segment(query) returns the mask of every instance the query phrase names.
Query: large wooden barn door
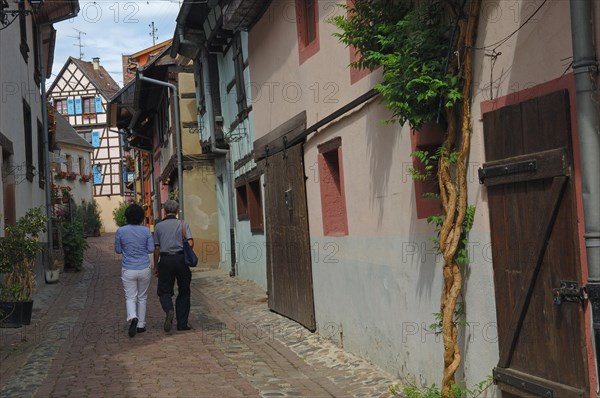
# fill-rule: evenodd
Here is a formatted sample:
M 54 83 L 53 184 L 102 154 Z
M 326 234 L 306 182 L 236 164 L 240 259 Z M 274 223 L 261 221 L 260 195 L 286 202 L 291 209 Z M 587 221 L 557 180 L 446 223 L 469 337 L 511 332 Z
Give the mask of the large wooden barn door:
M 581 280 L 575 192 L 573 183 L 569 99 L 567 91 L 561 91 L 484 114 L 485 151 L 487 162 L 480 171 L 480 179 L 487 187 L 489 202 L 493 261 L 499 340 L 500 360 L 493 372 L 494 379 L 502 390 L 504 397 L 589 397 L 589 389 L 582 300 L 579 296 Z
M 312 331 L 316 330 L 309 235 L 302 143 L 265 158 L 265 202 L 268 256 L 267 265 L 267 274 L 269 298 L 268 303 L 270 309 L 296 321 Z

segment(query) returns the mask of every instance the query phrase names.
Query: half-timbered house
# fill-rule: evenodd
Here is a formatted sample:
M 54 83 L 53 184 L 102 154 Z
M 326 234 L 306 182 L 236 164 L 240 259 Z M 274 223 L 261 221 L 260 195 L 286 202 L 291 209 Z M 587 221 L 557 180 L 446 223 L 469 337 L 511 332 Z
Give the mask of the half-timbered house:
M 82 171 L 93 176 L 94 196 L 102 212 L 102 220 L 106 230 L 111 231 L 115 230 L 116 226 L 112 217 L 112 211 L 120 202 L 123 189 L 122 174 L 122 160 L 121 139 L 118 130 L 110 128 L 107 122 L 106 111 L 108 100 L 119 90 L 119 86 L 101 64 L 99 58 L 95 58 L 90 62 L 70 57 L 65 64 L 48 90 L 48 96 L 57 110 L 64 116 L 80 135 L 94 147 L 92 163 L 89 167 Z

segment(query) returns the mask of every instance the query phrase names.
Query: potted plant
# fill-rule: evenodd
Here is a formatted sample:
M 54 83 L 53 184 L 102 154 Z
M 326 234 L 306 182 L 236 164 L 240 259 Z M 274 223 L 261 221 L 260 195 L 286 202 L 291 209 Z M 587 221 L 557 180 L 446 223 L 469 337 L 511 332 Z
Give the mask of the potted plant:
M 135 160 L 133 156 L 129 154 L 128 154 L 124 156 L 124 162 L 126 170 L 130 172 L 135 171 Z
M 57 204 L 61 203 L 61 190 L 59 186 L 58 185 L 52 184 L 51 187 L 51 198 L 52 204 Z
M 0 318 L 0 324 L 4 326 L 18 326 L 30 324 L 33 301 L 33 293 L 35 285 L 35 262 L 36 258 L 43 248 L 39 240 L 39 235 L 46 230 L 47 218 L 40 207 L 30 209 L 12 225 L 6 225 L 4 238 L 0 238 L 0 272 L 2 276 L 2 282 L 0 286 L 0 312 L 5 313 Z
M 62 226 L 62 241 L 64 257 L 64 262 L 65 270 L 77 272 L 81 270 L 83 263 L 85 251 L 89 246 L 84 237 L 83 225 L 79 220 L 75 219 L 70 223 L 64 223 Z
M 98 206 L 96 201 L 93 199 L 92 201 L 88 202 L 84 200 L 81 204 L 76 207 L 75 211 L 75 215 L 76 219 L 82 223 L 85 236 L 100 236 L 100 228 L 102 227 L 102 223 Z
M 67 180 L 72 181 L 76 180 L 78 175 L 76 172 L 69 172 L 68 174 L 67 172 L 66 178 Z
M 63 203 L 68 203 L 70 198 L 70 194 L 71 188 L 70 186 L 62 186 L 60 187 L 62 195 L 62 199 Z
M 92 177 L 92 175 L 90 174 L 82 174 L 80 177 L 79 181 L 85 183 L 90 181 Z

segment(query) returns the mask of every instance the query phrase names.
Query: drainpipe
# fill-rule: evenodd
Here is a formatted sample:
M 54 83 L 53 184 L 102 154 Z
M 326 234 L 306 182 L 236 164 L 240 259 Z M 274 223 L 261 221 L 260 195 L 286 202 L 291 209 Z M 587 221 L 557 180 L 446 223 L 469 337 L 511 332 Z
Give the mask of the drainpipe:
M 597 92 L 594 82 L 598 74 L 598 64 L 596 58 L 593 40 L 593 13 L 591 0 L 570 0 L 570 6 L 573 54 L 573 69 L 574 73 L 577 108 L 577 119 L 584 215 L 586 252 L 587 256 L 588 272 L 587 290 L 589 299 L 592 305 L 592 314 L 596 351 L 596 364 L 598 369 L 600 354 L 600 208 L 599 204 L 600 200 L 600 149 L 598 108 L 594 98 Z
M 232 196 L 234 192 L 234 172 L 231 165 L 230 150 L 221 149 L 216 147 L 215 130 L 215 117 L 213 108 L 210 75 L 208 60 L 208 50 L 204 45 L 201 49 L 200 57 L 202 68 L 205 90 L 204 88 L 206 112 L 208 116 L 207 127 L 210 134 L 210 138 L 211 152 L 225 156 L 226 166 L 226 174 L 227 182 L 232 195 L 227 196 L 229 211 L 230 236 L 231 256 L 231 260 L 230 277 L 236 276 L 236 257 L 234 207 Z
M 50 156 L 48 129 L 48 116 L 46 84 L 46 71 L 43 54 L 42 29 L 49 24 L 41 24 L 38 28 L 37 32 L 38 50 L 38 58 L 40 61 L 40 80 L 42 104 L 42 116 L 43 148 L 45 155 L 44 160 L 43 171 L 45 178 L 44 192 L 45 196 L 47 223 L 47 238 L 48 242 L 47 261 L 49 267 L 52 260 L 51 254 L 53 249 L 52 218 L 51 189 L 51 179 L 49 166 Z
M 178 88 L 172 84 L 158 80 L 146 77 L 143 75 L 143 71 L 140 70 L 138 76 L 141 81 L 144 81 L 161 86 L 171 88 L 174 100 L 175 124 L 176 132 L 175 130 L 176 142 L 177 161 L 178 179 L 178 190 L 179 212 L 179 218 L 184 219 L 183 185 L 182 154 L 180 120 L 179 99 Z

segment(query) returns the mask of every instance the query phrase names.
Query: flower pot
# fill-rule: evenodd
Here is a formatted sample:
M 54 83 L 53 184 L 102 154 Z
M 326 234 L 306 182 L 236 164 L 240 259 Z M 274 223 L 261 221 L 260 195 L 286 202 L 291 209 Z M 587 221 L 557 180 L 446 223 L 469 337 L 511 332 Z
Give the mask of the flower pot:
M 62 203 L 69 203 L 69 198 L 67 197 L 62 197 Z
M 33 301 L 20 301 L 16 302 L 0 302 L 0 327 L 9 328 L 17 328 L 23 325 L 29 325 L 31 321 L 33 306 Z
M 60 197 L 52 197 L 51 202 L 53 204 L 58 204 L 62 203 L 62 201 Z
M 60 270 L 56 269 L 58 270 L 45 270 L 45 282 L 48 284 L 53 284 L 58 282 L 59 280 Z

